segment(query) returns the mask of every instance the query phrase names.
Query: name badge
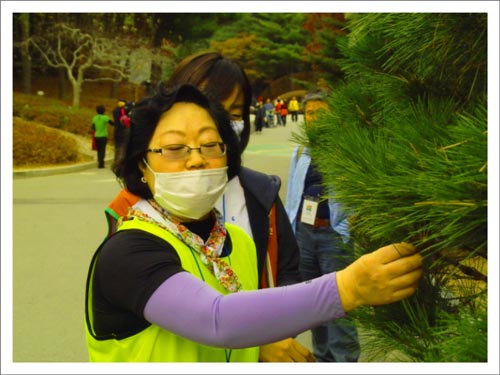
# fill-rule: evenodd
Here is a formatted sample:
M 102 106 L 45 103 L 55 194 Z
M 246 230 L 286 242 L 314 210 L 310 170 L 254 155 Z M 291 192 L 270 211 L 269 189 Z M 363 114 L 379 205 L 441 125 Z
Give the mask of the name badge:
M 301 216 L 301 222 L 312 225 L 314 226 L 317 213 L 319 200 L 317 198 L 306 196 L 308 197 L 304 197 Z

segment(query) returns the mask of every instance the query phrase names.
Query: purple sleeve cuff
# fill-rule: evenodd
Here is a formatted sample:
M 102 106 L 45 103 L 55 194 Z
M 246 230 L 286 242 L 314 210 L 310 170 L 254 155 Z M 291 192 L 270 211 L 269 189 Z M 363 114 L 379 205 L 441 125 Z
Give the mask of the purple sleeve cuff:
M 345 316 L 338 293 L 335 273 L 328 274 L 312 280 L 288 286 L 222 295 L 207 284 L 186 272 L 180 272 L 167 279 L 151 296 L 144 309 L 144 316 L 148 321 L 176 334 L 206 345 L 229 348 L 241 348 L 262 345 L 295 336 L 322 323 Z

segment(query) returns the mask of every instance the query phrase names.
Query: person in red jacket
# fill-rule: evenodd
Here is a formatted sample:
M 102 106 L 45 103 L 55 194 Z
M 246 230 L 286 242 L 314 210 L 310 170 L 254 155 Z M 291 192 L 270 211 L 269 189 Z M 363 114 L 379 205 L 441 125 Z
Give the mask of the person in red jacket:
M 288 112 L 288 108 L 287 105 L 286 100 L 283 100 L 282 103 L 280 111 L 281 119 L 283 127 L 284 126 L 286 126 Z
M 282 125 L 283 125 L 281 114 L 282 102 L 282 100 L 278 98 L 275 104 L 274 110 L 276 117 L 276 122 L 277 126 Z

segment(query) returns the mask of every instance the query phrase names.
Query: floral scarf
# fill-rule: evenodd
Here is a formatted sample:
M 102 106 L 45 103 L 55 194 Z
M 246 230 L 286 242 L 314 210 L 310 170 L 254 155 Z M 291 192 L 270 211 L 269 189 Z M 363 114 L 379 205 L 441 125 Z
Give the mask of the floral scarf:
M 147 201 L 161 216 L 164 220 L 163 224 L 155 220 L 146 213 L 138 209 L 130 208 L 126 215 L 120 218 L 117 224 L 118 227 L 122 222 L 136 218 L 136 219 L 151 223 L 173 234 L 184 243 L 199 254 L 202 261 L 214 275 L 224 288 L 230 292 L 237 292 L 242 290 L 242 286 L 237 276 L 228 264 L 224 260 L 219 257 L 223 247 L 227 233 L 221 213 L 214 209 L 213 212 L 216 218 L 214 226 L 211 231 L 208 239 L 205 244 L 201 237 L 191 231 L 179 222 L 174 219 L 169 213 L 157 204 L 153 199 Z

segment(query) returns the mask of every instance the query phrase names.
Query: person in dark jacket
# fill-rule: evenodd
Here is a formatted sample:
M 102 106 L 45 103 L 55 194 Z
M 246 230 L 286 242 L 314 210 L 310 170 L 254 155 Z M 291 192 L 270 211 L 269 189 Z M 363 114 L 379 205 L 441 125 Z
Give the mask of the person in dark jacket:
M 301 281 L 299 270 L 299 249 L 279 194 L 281 182 L 278 176 L 271 176 L 247 168 L 241 167 L 235 175 L 229 177 L 228 187 L 216 206 L 223 215 L 226 222 L 240 226 L 252 237 L 256 245 L 259 277 L 259 288 L 294 284 Z M 250 108 L 252 95 L 250 83 L 243 69 L 235 62 L 215 52 L 192 55 L 183 60 L 174 71 L 165 86 L 174 86 L 185 83 L 189 83 L 201 88 L 208 97 L 221 103 L 230 116 L 232 128 L 238 137 L 240 155 L 244 151 L 249 141 L 250 131 Z M 260 361 L 315 361 L 310 351 L 292 337 L 263 347 L 260 352 Z M 117 219 L 126 214 L 126 209 L 133 206 L 139 199 L 124 188 L 105 210 L 110 235 L 114 232 Z
M 125 99 L 118 99 L 117 105 L 112 111 L 114 122 L 113 120 L 114 130 L 114 137 L 115 157 L 116 160 L 119 156 L 122 148 L 126 140 L 126 131 L 127 127 L 123 120 L 123 119 L 127 117 L 127 103 Z
M 276 230 L 280 241 L 278 249 L 276 280 L 275 285 L 280 286 L 293 284 L 299 281 L 299 277 L 297 274 L 297 253 L 292 251 L 287 251 L 282 249 L 294 249 L 296 245 L 295 237 L 289 232 L 290 228 L 286 222 L 287 216 L 285 209 L 278 194 L 281 187 L 281 181 L 279 177 L 274 175 L 268 175 L 245 167 L 241 167 L 238 177 L 241 185 L 243 187 L 253 239 L 256 244 L 256 249 L 265 249 L 268 247 L 270 222 L 269 213 L 275 204 Z M 258 267 L 259 275 L 263 274 L 266 261 L 267 252 L 262 250 L 257 253 L 258 259 Z
M 263 106 L 263 102 L 262 98 L 258 98 L 260 99 L 257 101 L 254 124 L 255 122 L 255 133 L 257 134 L 261 134 L 262 130 L 263 127 L 267 120 L 264 107 Z
M 299 269 L 304 280 L 309 280 L 327 273 L 337 271 L 349 265 L 354 259 L 353 245 L 350 235 L 348 216 L 339 203 L 332 198 L 323 199 L 332 193 L 325 185 L 322 175 L 311 156 L 309 148 L 298 144 L 293 152 L 290 164 L 286 202 L 286 210 L 295 233 L 300 250 L 300 262 Z M 346 319 L 322 323 L 311 330 L 313 348 L 317 362 L 357 362 L 360 354 L 360 346 L 357 329 L 352 319 Z M 311 126 L 321 112 L 328 112 L 327 92 L 321 89 L 315 89 L 308 92 L 303 100 L 305 126 Z

